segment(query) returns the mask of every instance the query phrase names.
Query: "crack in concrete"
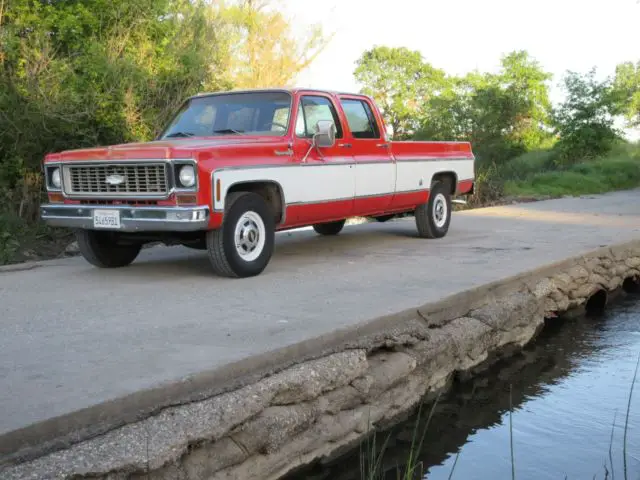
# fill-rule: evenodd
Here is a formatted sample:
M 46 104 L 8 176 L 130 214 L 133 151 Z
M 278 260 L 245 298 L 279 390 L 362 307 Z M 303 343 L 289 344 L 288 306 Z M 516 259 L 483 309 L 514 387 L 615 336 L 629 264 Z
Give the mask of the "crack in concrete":
M 236 439 L 233 435 L 229 435 L 230 440 L 242 451 L 242 453 L 248 457 L 252 454 L 250 452 L 248 449 L 241 441 Z
M 508 333 L 508 330 L 505 329 L 497 326 L 492 325 L 486 321 L 482 319 L 470 316 L 468 318 L 475 320 L 491 329 L 491 330 L 495 332 Z

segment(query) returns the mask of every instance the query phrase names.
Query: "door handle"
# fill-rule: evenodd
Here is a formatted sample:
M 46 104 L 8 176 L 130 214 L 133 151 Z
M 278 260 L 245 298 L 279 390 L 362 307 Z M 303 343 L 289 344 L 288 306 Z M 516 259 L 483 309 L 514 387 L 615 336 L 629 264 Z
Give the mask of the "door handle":
M 337 145 L 340 147 L 349 148 L 353 147 L 351 143 L 341 143 Z
M 380 144 L 376 144 L 377 147 L 386 148 L 390 145 L 387 143 L 382 143 Z

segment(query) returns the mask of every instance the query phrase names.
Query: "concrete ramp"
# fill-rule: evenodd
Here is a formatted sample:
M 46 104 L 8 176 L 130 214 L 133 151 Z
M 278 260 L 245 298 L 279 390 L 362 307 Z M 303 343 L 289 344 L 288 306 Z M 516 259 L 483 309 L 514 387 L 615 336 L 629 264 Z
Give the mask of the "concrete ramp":
M 456 328 L 445 335 L 475 335 L 461 319 L 472 312 L 477 336 L 482 334 L 477 322 L 496 330 L 488 313 L 477 312 L 485 306 L 521 312 L 527 326 L 516 323 L 515 336 L 493 337 L 491 348 L 525 343 L 536 333 L 543 315 L 582 304 L 599 288 L 610 292 L 639 271 L 640 190 L 583 198 L 572 198 L 455 213 L 449 235 L 440 240 L 417 239 L 413 219 L 348 227 L 337 237 L 325 238 L 308 231 L 279 234 L 274 259 L 261 276 L 242 280 L 221 279 L 210 274 L 205 253 L 178 248 L 155 248 L 145 251 L 132 267 L 114 271 L 96 270 L 79 257 L 0 269 L 0 401 L 0 447 L 6 478 L 67 478 L 52 474 L 100 475 L 115 471 L 138 472 L 147 463 L 130 460 L 113 445 L 126 445 L 132 453 L 137 442 L 123 434 L 122 425 L 151 420 L 171 434 L 153 456 L 156 470 L 178 460 L 193 442 L 209 441 L 219 447 L 225 437 L 240 441 L 242 455 L 219 471 L 246 464 L 256 453 L 241 441 L 243 424 L 255 415 L 277 430 L 291 423 L 290 411 L 282 412 L 277 407 L 314 402 L 327 393 L 353 387 L 368 399 L 378 399 L 396 385 L 382 381 L 373 391 L 364 387 L 362 378 L 404 378 L 418 368 L 428 373 L 414 378 L 409 396 L 394 407 L 381 402 L 380 421 L 411 406 L 427 388 L 440 388 L 452 370 L 471 368 L 486 357 L 489 347 L 479 352 L 457 352 L 456 362 L 436 368 L 407 347 L 425 342 L 440 328 Z M 210 417 L 195 417 L 207 432 L 176 434 L 190 429 L 183 410 L 169 423 L 166 407 L 187 408 L 200 409 L 208 401 Z M 317 408 L 298 408 L 291 436 L 302 432 L 322 415 Z M 94 448 L 99 444 L 77 443 L 90 439 L 111 442 L 111 451 L 102 444 L 101 462 L 77 448 Z M 576 282 L 562 290 L 556 281 L 546 292 L 544 282 L 561 273 Z M 281 441 L 256 449 L 263 456 L 280 452 Z M 385 344 L 395 353 L 388 361 L 379 356 Z M 339 438 L 346 446 L 356 428 Z M 253 415 L 244 418 L 235 402 Z M 274 478 L 287 469 L 283 466 L 273 469 Z M 82 451 L 85 464 L 73 466 Z M 256 401 L 247 407 L 245 394 Z M 385 373 L 383 362 L 394 371 Z M 592 264 L 581 256 L 589 254 Z

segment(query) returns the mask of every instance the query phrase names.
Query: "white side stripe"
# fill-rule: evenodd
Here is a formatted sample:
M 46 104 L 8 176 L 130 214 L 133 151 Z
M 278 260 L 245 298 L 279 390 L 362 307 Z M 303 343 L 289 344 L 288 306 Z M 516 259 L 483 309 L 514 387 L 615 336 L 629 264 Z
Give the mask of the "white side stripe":
M 229 188 L 238 183 L 262 181 L 276 182 L 283 190 L 286 204 L 320 202 L 366 196 L 374 196 L 413 191 L 429 188 L 433 176 L 440 172 L 455 172 L 459 180 L 474 179 L 474 162 L 471 158 L 454 160 L 391 162 L 352 164 L 291 165 L 221 169 L 213 172 L 213 183 L 214 189 L 218 178 L 221 183 L 220 201 L 214 201 L 214 210 L 223 210 L 225 197 Z

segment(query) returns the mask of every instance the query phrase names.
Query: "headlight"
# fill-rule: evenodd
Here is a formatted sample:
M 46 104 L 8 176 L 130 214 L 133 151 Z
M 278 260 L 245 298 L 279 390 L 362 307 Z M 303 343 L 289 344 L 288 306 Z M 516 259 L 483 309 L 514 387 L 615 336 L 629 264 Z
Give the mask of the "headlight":
M 61 186 L 61 179 L 60 168 L 56 168 L 51 171 L 51 185 L 56 188 L 60 188 Z
M 179 181 L 182 187 L 190 188 L 194 186 L 196 182 L 195 170 L 193 166 L 189 165 L 184 165 L 186 166 L 181 167 L 179 171 Z

